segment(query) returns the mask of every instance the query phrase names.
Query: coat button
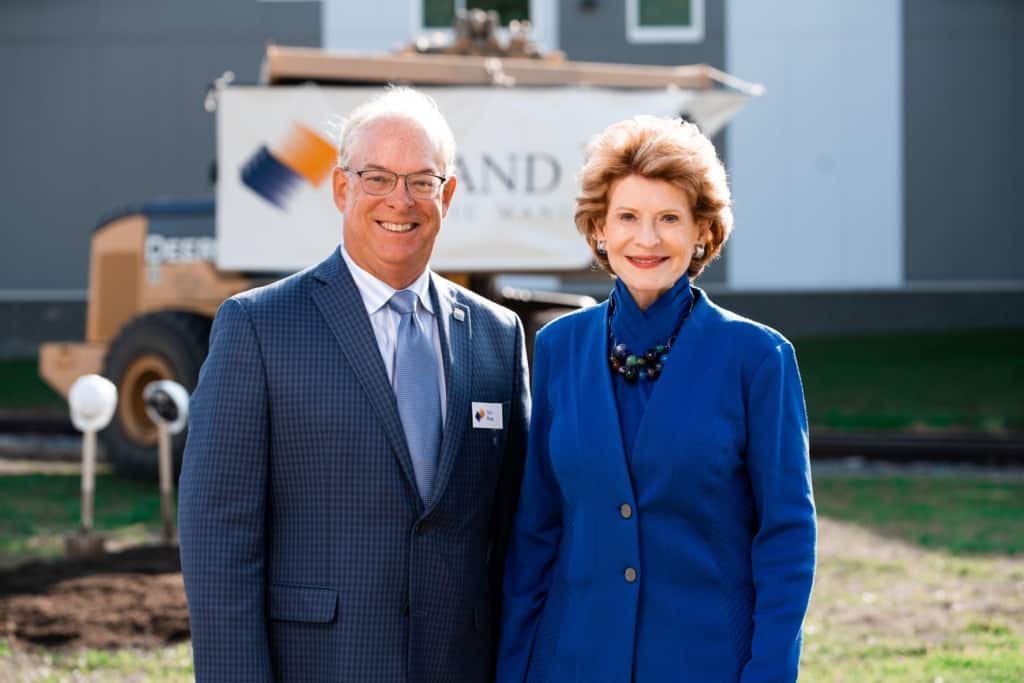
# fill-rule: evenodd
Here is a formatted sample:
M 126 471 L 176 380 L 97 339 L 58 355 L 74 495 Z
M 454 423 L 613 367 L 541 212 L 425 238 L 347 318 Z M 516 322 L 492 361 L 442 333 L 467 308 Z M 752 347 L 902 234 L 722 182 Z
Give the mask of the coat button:
M 621 517 L 625 519 L 630 519 L 632 516 L 632 508 L 628 503 L 624 503 L 620 506 L 619 510 Z
M 637 578 L 637 570 L 631 567 L 627 567 L 624 572 L 624 576 L 625 580 L 629 583 L 634 583 Z

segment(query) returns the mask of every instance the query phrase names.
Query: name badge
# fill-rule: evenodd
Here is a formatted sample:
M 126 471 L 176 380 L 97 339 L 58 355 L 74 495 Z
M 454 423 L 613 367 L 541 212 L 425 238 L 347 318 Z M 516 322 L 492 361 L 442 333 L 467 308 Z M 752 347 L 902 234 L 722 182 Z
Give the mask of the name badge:
M 472 420 L 473 428 L 478 429 L 489 429 L 498 430 L 503 429 L 503 425 L 502 404 L 498 403 L 472 402 Z

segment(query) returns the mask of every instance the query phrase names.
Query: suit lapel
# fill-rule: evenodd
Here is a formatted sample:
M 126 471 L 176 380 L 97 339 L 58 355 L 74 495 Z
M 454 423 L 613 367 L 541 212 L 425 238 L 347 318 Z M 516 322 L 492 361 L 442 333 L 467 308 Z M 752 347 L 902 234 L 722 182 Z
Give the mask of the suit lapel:
M 418 495 L 413 467 L 397 407 L 397 403 L 360 293 L 337 249 L 333 255 L 320 264 L 313 275 L 323 284 L 312 292 L 312 298 L 335 336 L 354 374 L 364 389 L 371 405 L 377 412 L 388 440 L 403 472 L 418 507 L 422 511 L 423 504 Z
M 437 473 L 434 484 L 431 509 L 442 499 L 461 447 L 470 417 L 470 388 L 473 369 L 473 359 L 471 351 L 472 323 L 469 308 L 456 300 L 454 292 L 444 280 L 432 273 L 430 293 L 437 317 L 445 375 L 446 413 Z
M 572 375 L 579 379 L 575 404 L 578 412 L 578 437 L 582 446 L 581 453 L 593 454 L 595 466 L 605 473 L 611 486 L 622 483 L 631 488 L 632 484 L 624 450 L 619 416 L 610 374 L 607 363 L 607 329 L 606 324 L 608 304 L 605 302 L 591 310 L 586 323 L 578 327 L 579 339 L 573 339 L 570 346 L 579 349 L 574 353 L 575 371 Z

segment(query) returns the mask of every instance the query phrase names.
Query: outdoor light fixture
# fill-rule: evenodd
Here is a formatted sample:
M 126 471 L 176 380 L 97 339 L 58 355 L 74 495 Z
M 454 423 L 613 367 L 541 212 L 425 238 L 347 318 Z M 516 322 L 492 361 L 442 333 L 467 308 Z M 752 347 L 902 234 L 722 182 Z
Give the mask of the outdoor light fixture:
M 174 524 L 171 442 L 171 436 L 182 432 L 187 424 L 189 397 L 187 390 L 181 385 L 169 380 L 161 380 L 147 384 L 143 391 L 143 397 L 146 413 L 158 428 L 158 457 L 161 499 L 161 510 L 163 522 L 163 540 L 167 543 L 172 543 L 175 537 Z

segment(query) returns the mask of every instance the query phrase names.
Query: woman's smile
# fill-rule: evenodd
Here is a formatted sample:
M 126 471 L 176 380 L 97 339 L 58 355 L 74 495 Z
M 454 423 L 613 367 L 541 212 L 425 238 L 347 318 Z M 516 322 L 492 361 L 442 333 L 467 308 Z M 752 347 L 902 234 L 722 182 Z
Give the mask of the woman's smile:
M 643 269 L 652 269 L 657 267 L 668 261 L 668 257 L 662 256 L 627 256 L 626 258 L 629 263 L 635 267 Z

